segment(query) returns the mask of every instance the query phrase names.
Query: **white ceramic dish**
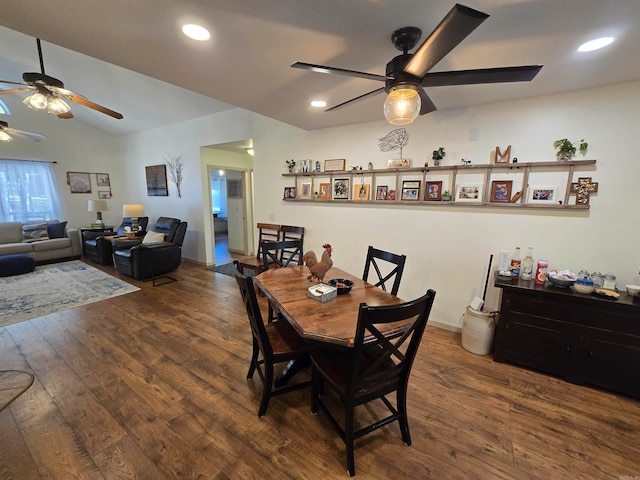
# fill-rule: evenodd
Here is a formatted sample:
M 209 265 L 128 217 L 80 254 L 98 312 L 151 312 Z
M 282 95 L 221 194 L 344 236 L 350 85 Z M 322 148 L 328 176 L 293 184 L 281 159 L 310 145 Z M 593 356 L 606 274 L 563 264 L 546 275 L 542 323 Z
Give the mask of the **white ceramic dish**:
M 592 293 L 594 289 L 594 285 L 586 285 L 578 283 L 574 283 L 573 288 L 574 288 L 576 292 L 583 294 L 588 294 Z
M 638 296 L 640 293 L 640 285 L 625 285 L 625 287 L 627 291 L 628 294 L 634 296 Z

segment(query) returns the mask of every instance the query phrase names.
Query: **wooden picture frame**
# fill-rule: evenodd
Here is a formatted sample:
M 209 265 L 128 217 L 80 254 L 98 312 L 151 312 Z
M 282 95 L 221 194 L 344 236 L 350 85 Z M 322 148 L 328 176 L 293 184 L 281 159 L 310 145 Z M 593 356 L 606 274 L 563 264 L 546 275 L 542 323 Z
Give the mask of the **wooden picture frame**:
M 296 187 L 284 187 L 283 199 L 295 199 L 296 197 Z
M 461 184 L 457 186 L 456 193 L 455 202 L 468 202 L 477 203 L 482 201 L 482 192 L 483 188 L 482 184 Z
M 111 191 L 98 191 L 98 198 L 101 199 L 110 199 L 112 198 L 112 194 Z
M 97 186 L 106 186 L 110 187 L 110 181 L 109 174 L 105 173 L 96 173 L 96 182 Z
M 388 186 L 386 185 L 381 185 L 376 187 L 376 200 L 387 200 L 388 196 Z
M 356 201 L 366 201 L 370 200 L 370 184 L 359 183 L 361 184 L 354 184 L 352 200 Z
M 530 186 L 528 190 L 527 199 L 526 203 L 535 204 L 557 205 L 559 201 L 558 198 L 558 186 Z
M 331 198 L 331 184 L 329 183 L 320 183 L 319 186 L 319 197 L 317 197 L 321 200 L 330 200 Z
M 513 180 L 494 180 L 491 184 L 490 202 L 497 203 L 510 203 L 511 199 L 512 186 Z
M 302 183 L 301 186 L 301 191 L 300 198 L 303 199 L 311 199 L 312 192 L 312 188 L 311 183 Z
M 168 186 L 166 170 L 166 164 L 160 164 L 162 165 L 146 166 L 145 168 L 147 191 L 147 196 L 168 196 Z
M 405 180 L 402 184 L 402 193 L 401 200 L 415 201 L 419 200 L 420 186 L 421 182 L 412 180 Z
M 395 159 L 392 159 L 388 160 L 387 168 L 409 168 L 411 165 L 411 159 L 409 158 L 399 158 Z
M 425 192 L 424 201 L 441 201 L 442 189 L 442 181 L 427 181 L 425 184 Z
M 333 184 L 333 199 L 336 200 L 342 199 L 343 200 L 348 200 L 350 191 L 350 178 L 340 178 L 338 179 L 334 179 Z
M 387 195 L 387 200 L 391 201 L 395 201 L 396 199 L 396 190 L 392 189 L 389 189 Z
M 86 172 L 67 172 L 67 183 L 70 187 L 71 193 L 79 193 L 88 194 L 92 193 L 90 175 L 90 173 Z
M 337 171 L 346 171 L 346 159 L 329 159 L 324 161 L 324 172 Z

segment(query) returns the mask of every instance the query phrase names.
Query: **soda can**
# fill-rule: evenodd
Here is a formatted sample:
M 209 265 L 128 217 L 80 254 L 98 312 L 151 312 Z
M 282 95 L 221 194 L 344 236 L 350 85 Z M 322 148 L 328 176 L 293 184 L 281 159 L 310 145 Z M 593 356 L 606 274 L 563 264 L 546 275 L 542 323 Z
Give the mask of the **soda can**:
M 535 284 L 544 284 L 546 280 L 548 267 L 548 261 L 544 260 L 538 260 L 537 265 L 535 276 Z

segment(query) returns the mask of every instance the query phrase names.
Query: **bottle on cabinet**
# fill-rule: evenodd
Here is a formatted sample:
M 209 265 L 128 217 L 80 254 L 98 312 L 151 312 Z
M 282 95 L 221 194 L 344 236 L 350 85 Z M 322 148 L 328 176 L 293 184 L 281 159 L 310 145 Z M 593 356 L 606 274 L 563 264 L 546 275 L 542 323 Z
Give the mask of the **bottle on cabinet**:
M 523 280 L 530 280 L 533 278 L 534 262 L 532 255 L 532 247 L 528 247 L 527 255 L 523 260 L 521 266 L 521 273 L 520 275 Z
M 514 256 L 512 257 L 511 264 L 511 273 L 512 279 L 516 279 L 519 278 L 520 274 L 521 266 L 520 251 L 520 247 L 516 247 Z

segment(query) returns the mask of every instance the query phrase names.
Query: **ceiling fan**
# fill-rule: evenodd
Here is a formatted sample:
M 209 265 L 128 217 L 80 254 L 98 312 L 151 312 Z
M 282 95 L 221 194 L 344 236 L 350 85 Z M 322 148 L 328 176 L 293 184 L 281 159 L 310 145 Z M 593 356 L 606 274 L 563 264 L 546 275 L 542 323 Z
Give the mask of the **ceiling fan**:
M 334 106 L 324 111 L 332 111 L 384 92 L 388 94 L 384 107 L 385 118 L 392 124 L 409 124 L 419 115 L 424 115 L 437 109 L 422 87 L 448 86 L 510 82 L 532 81 L 543 65 L 518 66 L 428 73 L 433 67 L 483 22 L 487 19 L 489 15 L 457 3 L 413 54 L 408 52 L 416 46 L 422 34 L 421 28 L 413 27 L 405 27 L 393 32 L 391 39 L 393 44 L 402 54 L 397 56 L 387 63 L 385 76 L 380 75 L 300 62 L 293 63 L 291 67 L 329 74 L 336 74 L 385 82 L 384 86 Z
M 6 142 L 10 141 L 15 137 L 19 137 L 28 139 L 32 141 L 38 142 L 47 138 L 43 135 L 36 133 L 14 129 L 9 127 L 8 123 L 4 121 L 0 120 L 0 141 L 4 141 Z
M 84 97 L 65 88 L 63 82 L 53 77 L 46 75 L 45 72 L 40 39 L 36 38 L 41 70 L 41 73 L 27 72 L 23 74 L 24 84 L 0 79 L 0 83 L 11 85 L 19 86 L 8 90 L 0 90 L 0 95 L 27 92 L 34 92 L 23 101 L 28 107 L 38 110 L 44 110 L 61 118 L 73 118 L 70 107 L 64 100 L 68 100 L 88 107 L 117 119 L 122 119 L 123 115 L 91 101 Z

